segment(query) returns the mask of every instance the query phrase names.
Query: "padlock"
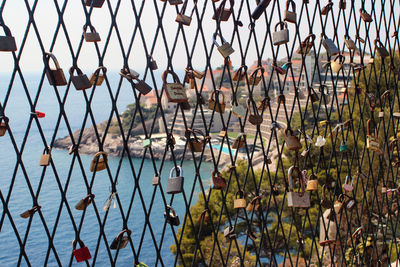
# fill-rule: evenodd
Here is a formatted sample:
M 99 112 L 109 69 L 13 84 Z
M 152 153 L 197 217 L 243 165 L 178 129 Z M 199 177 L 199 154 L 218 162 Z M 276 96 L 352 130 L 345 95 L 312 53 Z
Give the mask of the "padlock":
M 225 228 L 224 231 L 224 236 L 227 240 L 236 238 L 238 236 L 235 233 L 235 229 L 232 227 L 229 226 Z
M 319 147 L 323 147 L 325 145 L 326 141 L 326 139 L 320 135 L 317 137 L 317 139 L 315 145 L 315 146 Z
M 251 86 L 257 86 L 260 82 L 262 79 L 264 75 L 264 71 L 265 71 L 263 67 L 257 67 L 252 73 L 249 78 L 248 83 Z M 258 75 L 258 72 L 260 72 L 260 75 Z
M 153 177 L 152 181 L 152 185 L 155 186 L 159 185 L 160 183 L 160 178 L 158 174 L 157 174 Z
M 101 171 L 107 169 L 108 155 L 107 153 L 103 151 L 98 151 L 100 152 L 97 152 L 91 162 L 90 169 L 91 172 L 97 171 Z M 103 158 L 100 158 L 101 155 L 103 155 Z M 97 162 L 97 166 L 96 164 Z
M 342 142 L 339 149 L 341 153 L 342 152 L 347 152 L 348 150 L 348 145 L 344 142 Z
M 286 74 L 289 69 L 292 65 L 292 64 L 289 60 L 289 62 L 283 64 L 281 68 L 283 69 L 285 73 L 283 74 Z
M 257 196 L 253 198 L 249 203 L 246 208 L 246 211 L 251 212 L 254 210 L 254 211 L 258 211 L 260 207 L 261 196 Z
M 206 138 L 204 134 L 201 130 L 197 129 L 190 129 L 190 128 L 186 130 L 186 134 L 185 135 L 188 141 L 189 149 L 190 151 L 195 152 L 202 152 L 204 144 L 205 144 Z M 202 136 L 202 139 L 199 138 L 198 135 Z
M 212 174 L 212 178 L 213 188 L 216 189 L 223 189 L 225 188 L 227 184 L 225 179 L 219 171 L 213 171 Z
M 291 166 L 288 171 L 289 192 L 287 193 L 288 207 L 297 207 L 306 208 L 310 207 L 310 196 L 306 191 L 305 193 L 304 182 L 301 173 L 298 167 L 292 166 Z M 294 192 L 294 183 L 293 176 L 296 175 L 299 180 L 300 184 L 300 188 L 301 192 Z M 294 175 L 293 172 L 297 172 Z
M 339 0 L 339 8 L 344 10 L 345 8 L 346 10 L 346 0 Z
M 233 9 L 234 3 L 236 1 L 232 0 L 229 0 L 230 4 L 230 8 L 226 9 L 225 6 L 227 0 L 223 0 L 220 5 L 217 9 L 215 14 L 213 15 L 212 19 L 215 20 L 224 21 L 228 21 L 232 12 L 231 13 L 231 9 Z
M 263 121 L 263 117 L 260 115 L 259 114 L 257 108 L 256 109 L 254 100 L 250 99 L 249 98 L 247 103 L 249 115 L 248 120 L 251 124 L 256 126 L 261 124 Z M 253 113 L 252 111 L 253 109 Z
M 284 92 L 280 92 L 280 94 L 278 96 L 278 103 L 281 104 L 285 105 L 285 97 L 283 93 Z
M 144 95 L 146 95 L 152 91 L 152 89 L 145 81 L 138 79 L 137 78 L 137 82 L 134 85 L 137 90 Z
M 75 206 L 75 209 L 79 210 L 83 210 L 87 208 L 86 207 L 90 205 L 94 199 L 95 195 L 93 194 L 88 194 L 85 198 L 81 199 Z
M 7 127 L 9 122 L 9 118 L 4 116 L 0 116 L 0 137 L 5 135 L 5 134 L 7 131 Z M 3 121 L 5 122 L 2 122 Z
M 158 68 L 157 62 L 155 61 L 151 55 L 149 55 L 148 58 L 148 65 L 151 70 L 157 70 Z
M 284 15 L 284 21 L 285 21 L 296 24 L 297 21 L 296 6 L 295 2 L 292 0 L 287 0 L 286 3 L 286 7 Z M 289 10 L 290 6 L 292 9 L 292 11 Z
M 334 210 L 336 215 L 340 215 L 342 212 L 343 208 L 345 205 L 345 197 L 342 193 L 335 202 L 333 206 L 334 208 Z
M 84 73 L 79 69 L 81 68 L 75 67 L 74 66 L 70 68 L 69 72 L 70 74 L 70 78 L 76 90 L 84 90 L 92 87 L 92 85 L 86 74 L 82 74 Z M 74 75 L 74 71 L 76 70 L 77 71 L 77 75 Z
M 134 70 L 127 67 L 125 67 L 121 69 L 119 74 L 123 77 L 130 81 L 133 80 L 135 80 L 139 78 L 140 74 Z
M 288 23 L 280 21 L 282 22 L 278 22 L 275 26 L 273 34 L 273 43 L 275 46 L 279 46 L 279 45 L 288 43 L 289 41 L 289 31 L 287 27 L 287 24 Z M 278 32 L 278 26 L 280 26 L 280 30 Z
M 83 241 L 79 240 L 79 245 L 80 243 L 81 248 L 77 249 L 76 248 L 77 241 L 75 239 L 72 244 L 73 244 L 73 252 L 72 252 L 75 258 L 78 263 L 81 262 L 91 259 L 91 255 L 89 249 L 84 245 Z
M 100 42 L 101 40 L 100 36 L 98 32 L 96 32 L 95 28 L 91 25 L 87 25 L 86 24 L 83 28 L 83 35 L 86 42 Z M 87 30 L 88 26 L 90 27 L 91 32 L 87 32 Z
M 321 15 L 327 15 L 330 10 L 332 9 L 333 3 L 334 2 L 331 2 L 329 3 L 323 7 L 321 11 Z
M 308 178 L 307 180 L 307 184 L 306 191 L 318 191 L 318 183 L 317 176 L 315 174 L 311 174 Z
M 274 65 L 273 67 L 276 72 L 281 75 L 285 75 L 287 71 L 281 67 L 279 66 Z
M 351 184 L 347 184 L 348 176 L 345 177 L 345 182 L 342 186 L 343 190 L 346 192 L 352 192 L 353 190 L 353 177 L 351 177 Z
M 234 202 L 234 207 L 235 209 L 246 208 L 247 204 L 246 203 L 245 195 L 244 191 L 240 190 L 236 192 Z
M 48 166 L 50 165 L 51 157 L 51 148 L 49 147 L 48 146 L 46 151 L 46 149 L 43 150 L 43 154 L 41 155 L 40 162 L 40 166 Z
M 166 207 L 166 211 L 164 213 L 164 217 L 166 220 L 166 222 L 174 226 L 179 226 L 180 222 L 179 218 L 175 211 L 171 206 L 167 205 Z
M 244 147 L 245 146 L 246 134 L 244 133 L 239 133 L 232 146 L 232 149 L 240 149 Z
M 345 43 L 346 47 L 350 50 L 357 50 L 357 47 L 354 41 L 347 35 L 345 35 L 344 38 Z
M 169 4 L 172 5 L 178 5 L 183 3 L 183 1 L 181 0 L 168 0 Z
M 364 21 L 365 22 L 369 23 L 373 21 L 372 17 L 362 8 L 360 8 L 359 11 L 360 12 L 360 16 Z
M 117 250 L 125 248 L 129 242 L 131 233 L 131 231 L 127 229 L 125 229 L 121 231 L 113 241 L 110 246 L 110 249 L 115 250 Z M 126 235 L 123 234 L 127 233 L 126 234 Z
M 85 0 L 85 5 L 88 6 L 93 6 L 95 8 L 101 8 L 103 4 L 106 1 L 104 0 Z
M 50 85 L 62 86 L 67 85 L 67 81 L 66 81 L 64 73 L 59 64 L 56 58 L 52 53 L 46 52 L 43 57 L 46 69 L 46 75 L 48 79 Z M 54 63 L 56 68 L 54 69 L 50 69 L 49 62 L 50 58 L 52 59 Z
M 178 75 L 174 72 L 170 70 L 165 70 L 162 75 L 163 84 L 163 88 L 166 93 L 169 102 L 178 103 L 187 102 L 188 100 L 185 90 L 183 86 L 180 82 Z M 173 83 L 168 83 L 167 80 L 167 75 L 170 74 L 173 76 Z
M 246 65 L 242 65 L 234 74 L 232 78 L 233 81 L 240 81 L 244 80 L 247 75 L 247 71 L 248 67 Z
M 345 57 L 342 55 L 341 54 L 337 55 L 334 59 L 335 60 L 332 60 L 330 64 L 333 72 L 338 73 L 339 73 L 339 72 L 342 68 L 343 64 L 345 60 Z
M 329 218 L 331 214 L 331 210 L 327 209 L 323 214 L 320 220 L 320 235 L 319 237 L 320 243 L 328 241 L 335 241 L 337 237 L 337 226 L 335 222 L 335 220 L 330 220 Z
M 181 24 L 186 26 L 190 26 L 192 19 L 193 14 L 197 4 L 197 0 L 194 0 L 194 5 L 191 11 L 191 12 L 190 16 L 184 15 L 187 6 L 188 0 L 186 0 L 181 10 L 181 11 L 177 16 L 175 21 Z
M 193 74 L 195 78 L 196 77 L 198 79 L 203 79 L 204 75 L 204 73 L 200 71 L 196 70 L 193 70 Z
M 317 94 L 313 88 L 314 87 L 309 87 L 309 96 L 311 100 L 312 103 L 318 102 L 319 100 L 319 98 Z
M 152 144 L 152 142 L 151 138 L 147 138 L 143 140 L 143 145 L 142 143 L 143 147 L 144 148 L 150 148 Z
M 222 129 L 222 131 L 221 129 L 218 135 L 218 136 L 223 138 L 224 137 L 228 134 L 227 133 L 226 129 Z
M 389 53 L 380 40 L 376 39 L 375 40 L 374 42 L 377 53 L 380 57 L 384 59 L 384 58 L 389 56 Z
M 213 41 L 216 46 L 217 46 L 217 49 L 224 58 L 226 58 L 228 57 L 235 52 L 235 51 L 227 41 L 220 35 L 216 33 L 214 33 L 213 37 Z M 217 35 L 218 37 L 219 35 L 222 41 L 222 46 L 221 44 L 220 46 L 216 40 Z
M 314 41 L 316 37 L 314 34 L 310 34 L 302 41 L 299 47 L 296 52 L 301 55 L 306 55 L 310 53 L 312 46 L 313 48 Z
M 42 207 L 40 206 L 33 206 L 33 208 L 25 211 L 24 212 L 20 214 L 20 218 L 21 217 L 25 219 L 30 217 L 35 213 Z
M 348 202 L 347 200 L 346 203 L 346 209 L 347 209 L 351 211 L 356 205 L 357 207 L 357 203 L 355 199 L 347 196 L 347 195 L 345 196 L 349 198 Z
M 101 86 L 105 78 L 105 75 L 107 71 L 107 68 L 103 66 L 99 66 L 94 73 L 93 72 L 89 80 L 92 85 Z M 100 70 L 104 71 L 103 72 L 103 74 L 100 73 Z
M 0 22 L 0 27 L 3 27 L 5 34 L 5 36 L 0 36 L 0 51 L 10 52 L 18 50 L 17 49 L 15 39 L 12 35 L 10 29 L 5 25 L 1 23 Z
M 333 206 L 333 202 L 331 200 L 331 195 L 327 196 L 327 184 L 324 184 L 322 187 L 322 193 L 321 202 L 320 204 L 323 208 L 328 209 L 332 208 Z
M 301 156 L 306 157 L 308 155 L 309 151 L 309 149 L 304 149 L 301 154 Z
M 184 180 L 182 167 L 180 166 L 176 166 L 178 167 L 173 167 L 170 172 L 170 175 L 167 182 L 167 188 L 166 190 L 167 194 L 173 194 L 182 193 L 184 190 L 183 186 L 184 184 Z M 176 172 L 176 176 L 174 177 L 172 176 L 174 171 Z
M 301 149 L 302 147 L 302 145 L 299 139 L 296 135 L 295 136 L 293 132 L 291 129 L 287 128 L 284 132 L 286 145 L 287 145 L 288 149 L 291 150 L 297 151 Z
M 372 135 L 370 130 L 372 121 L 370 118 L 367 122 L 367 149 L 378 153 L 378 154 L 382 154 L 382 152 L 380 148 L 380 145 L 378 136 L 378 132 L 376 128 L 375 129 L 375 136 L 372 136 Z
M 333 56 L 339 54 L 340 51 L 339 50 L 333 41 L 333 40 L 328 38 L 324 35 L 325 38 L 323 39 L 322 44 L 326 50 L 329 56 Z
M 260 0 L 258 4 L 254 11 L 252 12 L 251 17 L 255 20 L 257 20 L 264 12 L 268 6 L 270 4 L 271 0 Z
M 264 100 L 259 101 L 257 109 L 263 111 L 269 107 L 270 99 L 268 96 L 263 99 Z
M 218 90 L 212 92 L 208 100 L 208 106 L 210 110 L 215 110 L 215 112 L 224 113 L 226 105 L 225 102 L 225 97 L 222 91 Z M 219 95 L 222 95 L 222 103 L 219 99 Z M 216 93 L 217 91 L 217 95 Z

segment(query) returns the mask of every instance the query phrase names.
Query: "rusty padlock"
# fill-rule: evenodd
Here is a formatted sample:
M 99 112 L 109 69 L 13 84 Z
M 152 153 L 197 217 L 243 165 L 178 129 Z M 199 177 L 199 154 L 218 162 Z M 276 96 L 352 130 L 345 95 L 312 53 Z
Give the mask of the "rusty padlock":
M 302 147 L 302 145 L 299 139 L 294 133 L 291 129 L 287 128 L 284 132 L 286 145 L 287 145 L 288 149 L 291 150 L 297 151 L 301 149 Z
M 304 182 L 301 173 L 298 167 L 292 166 L 291 166 L 288 171 L 289 192 L 287 193 L 288 207 L 297 207 L 306 208 L 310 207 L 310 196 L 306 191 L 305 193 Z M 300 186 L 300 192 L 294 192 L 294 183 L 293 176 L 296 175 L 299 180 Z
M 248 83 L 251 86 L 257 86 L 263 78 L 264 72 L 265 71 L 263 67 L 260 66 L 255 69 L 254 69 L 249 78 Z M 260 72 L 260 75 L 258 75 L 258 72 Z
M 213 41 L 214 43 L 217 47 L 217 49 L 224 58 L 226 58 L 228 57 L 235 52 L 235 51 L 229 43 L 220 35 L 216 33 L 214 33 L 213 37 Z M 221 36 L 220 37 L 222 41 L 222 45 L 219 45 L 217 41 L 216 40 L 217 36 Z
M 285 21 L 296 24 L 297 21 L 296 6 L 295 2 L 292 0 L 287 0 L 286 3 L 286 7 L 284 15 L 284 21 Z M 292 10 L 290 12 L 290 8 L 291 6 Z
M 91 162 L 90 169 L 91 172 L 97 171 L 101 171 L 107 169 L 108 155 L 107 153 L 103 151 L 98 151 L 100 152 L 97 152 Z M 99 158 L 102 156 L 103 156 L 103 158 Z
M 46 69 L 46 75 L 48 79 L 50 85 L 62 86 L 67 85 L 67 83 L 63 70 L 61 69 L 57 59 L 56 58 L 52 53 L 46 52 L 43 57 Z M 49 62 L 50 58 L 52 59 L 54 63 L 56 68 L 54 69 L 50 69 Z
M 223 0 L 220 5 L 217 9 L 215 14 L 213 15 L 212 19 L 222 21 L 228 21 L 231 15 L 231 9 L 233 9 L 234 3 L 235 1 L 233 0 L 229 0 L 230 4 L 230 8 L 226 9 L 225 7 L 227 0 Z
M 9 52 L 16 51 L 17 49 L 15 39 L 12 35 L 10 29 L 5 25 L 1 23 L 0 22 L 0 27 L 3 27 L 5 34 L 4 36 L 0 36 L 0 51 Z
M 107 68 L 103 66 L 99 66 L 94 73 L 93 72 L 89 80 L 92 85 L 101 86 L 105 78 L 105 75 L 107 71 Z M 103 72 L 101 75 L 100 70 L 104 71 Z
M 33 206 L 32 208 L 27 210 L 20 214 L 20 218 L 21 217 L 25 219 L 30 217 L 35 213 L 42 207 L 40 206 Z
M 245 195 L 244 191 L 240 190 L 236 192 L 234 202 L 234 207 L 235 209 L 246 208 L 247 204 L 246 202 Z
M 258 211 L 260 207 L 261 197 L 262 196 L 255 196 L 249 203 L 246 208 L 246 211 L 251 212 L 254 210 L 254 211 Z
M 164 90 L 166 93 L 169 102 L 178 103 L 187 102 L 188 100 L 188 96 L 187 98 L 186 92 L 183 86 L 180 82 L 178 75 L 174 72 L 170 70 L 165 70 L 162 75 L 163 85 Z M 173 76 L 173 83 L 168 83 L 167 80 L 167 75 L 170 74 Z
M 244 147 L 246 142 L 246 134 L 244 133 L 239 133 L 232 146 L 232 149 L 240 149 Z
M 360 8 L 359 10 L 360 16 L 364 21 L 365 22 L 369 23 L 373 21 L 372 17 L 364 10 L 366 9 Z
M 314 174 L 310 174 L 310 175 L 307 180 L 307 184 L 306 191 L 318 191 L 318 180 L 316 175 Z
M 261 124 L 263 121 L 263 117 L 258 113 L 258 109 L 256 107 L 254 100 L 250 99 L 249 98 L 247 103 L 249 114 L 248 121 L 252 124 L 256 126 Z M 253 113 L 252 111 L 253 109 Z
M 305 55 L 309 54 L 310 51 L 313 46 L 316 36 L 314 34 L 310 34 L 302 41 L 299 47 L 296 52 L 301 55 Z
M 263 98 L 262 100 L 258 102 L 258 105 L 257 109 L 262 111 L 268 108 L 270 103 L 270 97 L 266 96 L 268 97 Z
M 105 1 L 106 0 L 85 0 L 85 5 L 88 6 L 93 6 L 95 8 L 101 8 Z
M 87 206 L 89 206 L 92 202 L 94 200 L 95 196 L 94 194 L 88 194 L 85 198 L 82 199 L 75 205 L 75 209 L 79 210 L 83 210 L 87 208 Z
M 313 88 L 314 87 L 309 87 L 309 96 L 312 102 L 314 103 L 319 101 L 319 98 L 317 94 Z
M 355 43 L 350 37 L 351 36 L 345 35 L 344 38 L 345 43 L 346 47 L 350 50 L 356 50 L 357 48 L 356 44 Z
M 332 39 L 328 38 L 325 34 L 323 34 L 324 40 L 323 38 L 322 44 L 326 50 L 329 56 L 333 56 L 339 54 L 340 51 L 339 50 L 335 44 Z
M 327 15 L 330 10 L 332 9 L 333 3 L 334 2 L 329 2 L 328 4 L 323 7 L 321 11 L 321 15 Z
M 222 175 L 218 170 L 212 172 L 212 178 L 213 188 L 216 189 L 223 189 L 225 188 L 227 184 L 225 179 Z
M 178 13 L 175 21 L 181 24 L 186 26 L 190 26 L 192 19 L 193 14 L 197 4 L 197 0 L 194 0 L 194 5 L 191 11 L 190 17 L 184 14 L 185 13 L 188 1 L 189 0 L 186 0 L 182 8 L 180 13 Z
M 248 67 L 246 65 L 242 65 L 234 74 L 232 78 L 233 81 L 240 81 L 244 80 L 247 75 L 247 71 Z
M 155 186 L 159 185 L 160 183 L 160 178 L 158 174 L 157 174 L 153 177 L 152 181 L 152 185 Z
M 280 46 L 278 45 L 284 44 L 289 42 L 289 31 L 287 27 L 287 24 L 288 23 L 280 21 L 282 22 L 278 22 L 275 26 L 273 34 L 273 44 L 276 46 Z M 278 26 L 280 26 L 280 30 L 278 32 Z
M 86 74 L 83 74 L 83 73 L 80 68 L 76 67 L 78 66 L 74 66 L 70 68 L 69 72 L 70 74 L 70 78 L 76 90 L 84 90 L 92 87 L 92 85 Z M 77 75 L 74 75 L 74 72 L 76 69 Z
M 148 58 L 148 65 L 151 70 L 157 70 L 158 68 L 157 62 L 155 61 L 151 55 L 149 55 Z
M 346 0 L 339 0 L 339 8 L 344 10 L 345 8 L 346 10 Z
M 96 30 L 92 25 L 85 25 L 83 28 L 83 35 L 86 42 L 100 42 L 101 40 L 99 33 Z M 91 32 L 87 32 L 87 29 L 90 28 Z
M 183 3 L 183 1 L 181 0 L 168 0 L 169 4 L 172 5 L 178 5 Z
M 203 151 L 203 147 L 207 139 L 203 132 L 201 130 L 197 129 L 190 129 L 190 128 L 186 130 L 186 134 L 185 135 L 188 141 L 189 146 L 189 150 L 195 152 L 201 152 Z M 199 138 L 198 135 L 202 136 L 202 138 Z
M 322 191 L 321 202 L 320 204 L 323 208 L 328 209 L 332 208 L 333 206 L 333 202 L 331 200 L 331 195 L 330 193 L 328 197 L 327 194 L 327 186 L 325 183 L 322 187 Z
M 218 90 L 212 92 L 208 100 L 208 106 L 210 110 L 215 110 L 215 112 L 224 113 L 226 105 L 225 102 L 225 97 L 222 91 Z M 222 95 L 222 101 L 219 100 L 219 95 Z M 217 91 L 217 95 L 216 93 Z
M 117 250 L 125 248 L 129 242 L 131 233 L 131 231 L 127 229 L 125 229 L 121 231 L 113 241 L 110 246 L 110 249 L 115 250 Z M 125 234 L 127 235 L 124 235 Z
M 43 151 L 43 154 L 41 155 L 40 162 L 40 166 L 48 166 L 50 165 L 51 157 L 51 148 L 49 147 L 48 146 L 46 150 L 46 147 Z
M 380 40 L 376 39 L 375 38 L 374 42 L 376 50 L 378 55 L 383 59 L 389 56 L 389 53 Z

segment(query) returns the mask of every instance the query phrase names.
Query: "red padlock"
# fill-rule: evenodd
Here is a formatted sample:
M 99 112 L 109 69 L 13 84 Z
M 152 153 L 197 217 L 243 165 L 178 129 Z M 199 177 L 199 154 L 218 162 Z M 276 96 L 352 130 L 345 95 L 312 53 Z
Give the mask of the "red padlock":
M 75 249 L 77 241 L 76 243 L 75 239 L 73 242 L 73 246 L 74 250 L 73 251 L 73 255 L 74 255 L 77 262 L 87 261 L 87 260 L 91 259 L 91 255 L 89 249 L 84 245 L 83 241 L 79 241 L 81 248 L 77 249 Z
M 39 111 L 35 111 L 34 114 L 37 114 L 35 115 L 39 118 L 44 118 L 45 117 L 45 113 Z

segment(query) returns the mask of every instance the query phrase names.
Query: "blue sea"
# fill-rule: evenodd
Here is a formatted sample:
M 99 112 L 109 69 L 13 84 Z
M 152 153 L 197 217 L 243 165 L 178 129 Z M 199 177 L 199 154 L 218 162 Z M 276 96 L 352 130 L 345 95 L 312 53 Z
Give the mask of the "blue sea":
M 48 167 L 44 173 L 44 168 L 39 166 L 39 161 L 45 145 L 35 119 L 29 128 L 26 143 L 23 142 L 28 126 L 31 111 L 28 99 L 18 74 L 13 84 L 11 92 L 8 96 L 10 75 L 0 75 L 0 97 L 1 105 L 5 105 L 5 113 L 10 119 L 10 127 L 18 149 L 23 151 L 22 160 L 26 175 L 20 165 L 17 165 L 17 157 L 9 133 L 0 138 L 0 146 L 3 152 L 0 158 L 0 169 L 1 175 L 0 190 L 4 199 L 9 198 L 8 209 L 13 219 L 6 215 L 0 225 L 0 266 L 17 266 L 21 249 L 17 238 L 25 243 L 26 252 L 31 266 L 44 266 L 49 245 L 48 235 L 54 235 L 54 245 L 62 265 L 69 265 L 72 255 L 72 242 L 75 238 L 73 223 L 78 227 L 82 224 L 80 237 L 96 259 L 96 266 L 110 266 L 109 256 L 115 257 L 116 252 L 112 250 L 110 256 L 105 247 L 104 235 L 100 239 L 98 255 L 94 255 L 101 231 L 98 220 L 105 221 L 104 231 L 109 245 L 123 228 L 120 207 L 127 216 L 133 191 L 134 201 L 129 213 L 128 228 L 133 231 L 131 236 L 136 254 L 140 252 L 139 260 L 151 266 L 156 264 L 156 254 L 155 245 L 159 246 L 162 239 L 161 255 L 164 266 L 172 266 L 175 258 L 168 247 L 174 243 L 171 226 L 167 225 L 166 234 L 162 236 L 164 224 L 164 204 L 159 188 L 152 187 L 151 182 L 154 175 L 154 169 L 150 160 L 144 160 L 143 167 L 140 173 L 141 159 L 132 159 L 135 174 L 140 176 L 139 187 L 135 186 L 133 175 L 128 159 L 123 159 L 119 171 L 120 157 L 110 157 L 108 162 L 113 179 L 118 175 L 117 189 L 121 204 L 114 209 L 112 204 L 107 217 L 103 207 L 110 194 L 110 181 L 106 171 L 98 172 L 94 178 L 92 191 L 95 195 L 95 204 L 99 212 L 97 216 L 92 205 L 89 206 L 82 222 L 82 212 L 74 208 L 75 204 L 87 194 L 86 187 L 80 165 L 66 150 L 52 150 L 52 158 L 56 168 Z M 96 89 L 91 105 L 95 121 L 89 117 L 85 125 L 82 124 L 86 113 L 86 106 L 84 93 L 71 87 L 65 102 L 65 111 L 68 117 L 68 122 L 73 132 L 78 129 L 85 128 L 109 118 L 112 105 L 108 88 L 104 84 Z M 45 78 L 35 110 L 46 113 L 46 117 L 39 120 L 43 136 L 48 144 L 53 139 L 60 111 L 56 93 Z M 32 199 L 27 183 L 38 196 L 38 202 L 42 207 L 43 219 L 36 212 L 27 233 L 29 219 L 20 218 L 19 214 L 32 207 Z M 188 202 L 194 183 L 194 163 L 186 160 L 183 164 L 186 198 Z M 131 87 L 125 81 L 117 100 L 117 106 L 120 113 L 125 110 L 126 106 L 134 101 Z M 23 74 L 27 87 L 33 101 L 35 101 L 41 77 L 41 73 Z M 117 257 L 117 266 L 131 266 L 134 259 L 130 245 L 124 249 L 120 250 Z M 180 194 L 175 196 L 172 205 L 182 221 L 185 213 L 184 197 Z M 90 184 L 94 175 L 89 170 L 92 155 L 80 155 L 85 174 Z M 210 163 L 202 163 L 200 172 L 205 186 L 208 187 L 211 167 Z M 142 201 L 148 211 L 153 196 L 155 197 L 149 218 L 154 236 L 154 241 L 148 227 L 146 227 Z M 114 97 L 119 83 L 118 72 L 109 71 L 108 75 Z M 62 117 L 55 139 L 65 137 L 68 133 L 66 121 Z M 161 181 L 164 188 L 173 162 L 164 162 Z M 48 260 L 48 266 L 58 266 L 54 253 L 51 249 Z M 60 187 L 64 190 L 69 207 L 61 200 Z M 195 194 L 191 204 L 195 203 L 200 189 L 196 181 Z M 66 91 L 66 87 L 59 87 L 59 94 L 62 100 Z M 61 206 L 61 215 L 59 221 L 55 220 Z M 21 266 L 28 266 L 27 262 L 22 257 Z M 4 205 L 0 204 L 1 215 L 4 215 Z M 161 72 L 156 74 L 159 87 Z M 144 228 L 144 239 L 138 252 Z M 166 195 L 166 202 L 170 202 L 171 195 Z M 156 167 L 160 167 L 161 162 L 156 162 Z M 90 95 L 92 88 L 85 92 Z M 18 231 L 18 236 L 15 232 L 14 226 Z M 74 258 L 73 264 L 78 265 Z M 40 178 L 44 177 L 42 185 Z M 55 174 L 57 170 L 58 182 Z M 16 172 L 15 179 L 11 179 Z

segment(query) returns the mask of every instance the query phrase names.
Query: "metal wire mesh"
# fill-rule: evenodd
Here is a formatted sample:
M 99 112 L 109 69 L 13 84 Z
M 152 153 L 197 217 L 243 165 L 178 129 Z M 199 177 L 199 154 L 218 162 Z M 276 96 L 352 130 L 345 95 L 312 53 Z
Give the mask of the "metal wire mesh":
M 40 266 L 71 265 L 83 260 L 87 265 L 186 266 L 369 266 L 398 265 L 398 162 L 399 76 L 398 2 L 393 0 L 349 1 L 274 1 L 268 0 L 214 1 L 52 0 L 3 1 L 0 7 L 0 23 L 6 33 L 0 39 L 2 67 L 0 115 L 0 143 L 2 148 L 0 193 L 1 205 L 0 235 L 4 241 L 0 258 L 1 266 Z

